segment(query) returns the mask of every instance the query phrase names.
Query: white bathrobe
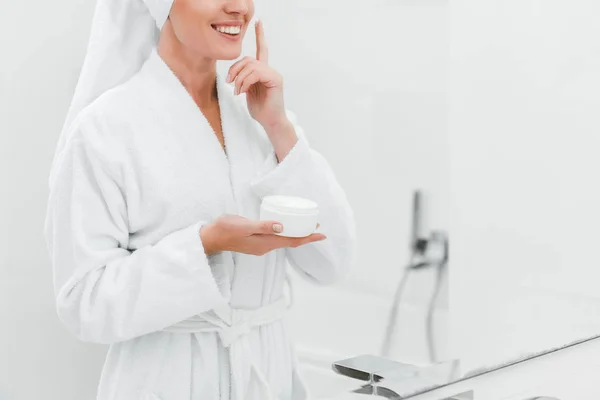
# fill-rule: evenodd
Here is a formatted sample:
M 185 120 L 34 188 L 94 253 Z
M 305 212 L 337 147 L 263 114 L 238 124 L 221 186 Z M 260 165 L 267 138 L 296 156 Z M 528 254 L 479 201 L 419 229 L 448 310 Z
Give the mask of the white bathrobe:
M 284 294 L 286 260 L 307 279 L 322 285 L 338 281 L 354 263 L 356 235 L 353 212 L 326 159 L 311 146 L 290 112 L 299 141 L 279 164 L 272 146 L 263 128 L 249 116 L 244 96 L 233 96 L 233 88 L 218 75 L 217 84 L 226 152 L 222 148 L 212 128 L 182 84 L 154 49 L 140 71 L 125 83 L 105 93 L 79 114 L 57 171 L 48 204 L 45 234 L 53 267 L 58 316 L 68 329 L 82 341 L 110 345 L 98 389 L 98 400 L 212 400 L 232 398 L 254 400 L 307 398 L 306 388 L 298 373 L 294 348 L 287 333 L 285 319 L 232 332 L 179 332 L 167 329 L 189 319 L 208 317 L 216 309 L 250 310 L 278 303 Z M 319 229 L 328 239 L 295 248 L 283 248 L 258 256 L 226 251 L 206 257 L 199 235 L 200 227 L 226 212 L 258 221 L 261 197 L 272 194 L 295 195 L 316 201 L 320 205 Z

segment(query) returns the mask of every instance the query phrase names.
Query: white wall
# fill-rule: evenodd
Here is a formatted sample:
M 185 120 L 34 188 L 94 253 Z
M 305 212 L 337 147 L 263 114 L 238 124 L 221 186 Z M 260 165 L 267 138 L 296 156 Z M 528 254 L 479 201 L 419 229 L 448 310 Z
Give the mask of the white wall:
M 303 359 L 329 372 L 329 363 L 338 357 L 379 351 L 389 304 L 407 258 L 412 189 L 422 188 L 428 196 L 428 228 L 443 229 L 448 227 L 445 131 L 445 0 L 370 1 L 308 0 L 285 2 L 266 0 L 257 6 L 264 19 L 272 63 L 286 78 L 286 101 L 299 117 L 314 148 L 322 152 L 330 162 L 355 209 L 359 238 L 359 261 L 348 282 L 333 289 L 300 286 L 297 291 L 297 306 L 292 320 Z M 2 5 L 1 15 L 8 16 L 0 26 L 0 42 L 3 46 L 0 73 L 0 171 L 4 192 L 0 214 L 0 322 L 0 397 L 17 400 L 93 398 L 106 347 L 79 343 L 67 334 L 56 318 L 51 280 L 51 271 L 42 234 L 47 192 L 47 176 L 56 143 L 85 52 L 94 2 L 74 0 L 59 2 L 13 2 Z M 395 356 L 409 362 L 426 362 L 424 334 L 425 305 L 433 285 L 432 271 L 422 271 L 413 276 L 406 292 Z M 436 321 L 441 357 L 446 357 L 447 296 L 445 287 Z M 252 55 L 252 34 L 245 46 Z M 317 375 L 311 375 L 311 382 L 318 382 Z
M 14 400 L 47 399 L 58 400 L 93 399 L 105 352 L 105 347 L 79 343 L 66 333 L 56 317 L 49 261 L 42 234 L 47 194 L 47 177 L 56 142 L 71 96 L 85 49 L 87 33 L 93 9 L 91 2 L 70 0 L 62 2 L 1 2 L 0 44 L 2 48 L 0 68 L 0 178 L 2 184 L 0 218 L 0 398 Z
M 600 191 L 597 184 L 600 161 L 599 157 L 600 61 L 600 3 L 593 0 L 562 1 L 504 0 L 500 1 L 456 1 L 452 8 L 449 128 L 453 201 L 451 299 L 457 336 L 462 339 L 461 354 L 465 368 L 479 368 L 554 347 L 600 332 L 600 295 L 598 289 L 600 274 L 596 253 L 600 237 Z

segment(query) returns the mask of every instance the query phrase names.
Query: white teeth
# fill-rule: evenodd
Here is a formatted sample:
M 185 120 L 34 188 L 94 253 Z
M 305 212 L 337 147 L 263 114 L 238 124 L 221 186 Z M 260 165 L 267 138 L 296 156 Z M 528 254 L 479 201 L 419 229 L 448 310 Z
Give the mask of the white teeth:
M 229 34 L 236 35 L 240 33 L 241 31 L 241 26 L 216 26 L 215 29 L 220 32 Z

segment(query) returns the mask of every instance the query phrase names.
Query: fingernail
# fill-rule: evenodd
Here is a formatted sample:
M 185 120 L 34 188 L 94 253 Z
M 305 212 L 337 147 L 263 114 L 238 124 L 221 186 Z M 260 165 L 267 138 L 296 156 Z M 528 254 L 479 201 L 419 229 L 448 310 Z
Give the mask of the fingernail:
M 274 224 L 272 228 L 273 228 L 274 231 L 279 233 L 282 232 L 283 227 L 282 226 L 281 224 Z
M 231 79 L 231 74 L 228 74 L 226 78 L 226 82 L 229 83 Z

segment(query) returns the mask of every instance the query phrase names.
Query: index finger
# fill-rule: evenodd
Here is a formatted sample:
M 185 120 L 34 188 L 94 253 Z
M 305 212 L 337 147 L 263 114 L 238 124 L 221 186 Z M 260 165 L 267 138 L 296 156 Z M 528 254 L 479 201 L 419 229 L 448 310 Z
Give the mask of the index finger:
M 256 39 L 256 59 L 267 64 L 268 64 L 268 50 L 265 38 L 264 33 L 263 25 L 261 20 L 258 20 L 255 25 Z

